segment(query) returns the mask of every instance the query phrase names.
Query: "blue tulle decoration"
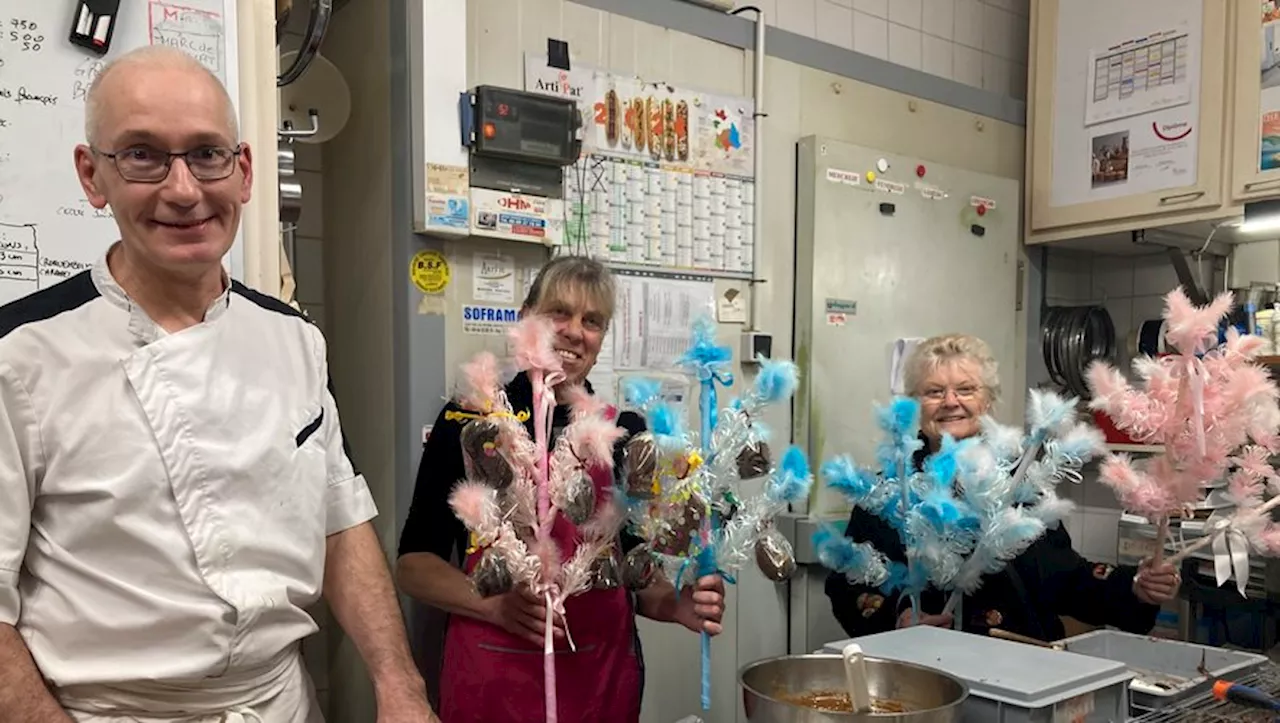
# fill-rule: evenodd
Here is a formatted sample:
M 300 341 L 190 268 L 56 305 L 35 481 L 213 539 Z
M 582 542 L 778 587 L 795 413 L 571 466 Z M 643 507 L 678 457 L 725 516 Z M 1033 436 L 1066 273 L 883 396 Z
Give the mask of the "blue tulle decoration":
M 761 365 L 754 384 L 754 392 L 764 404 L 774 404 L 791 397 L 794 393 L 798 385 L 798 371 L 796 365 L 790 361 L 778 360 L 769 360 L 762 357 L 756 360 Z
M 706 381 L 715 376 L 728 376 L 729 365 L 732 360 L 732 351 L 729 346 L 716 344 L 716 324 L 710 316 L 702 315 L 695 320 L 691 345 L 676 363 L 702 381 Z
M 683 434 L 682 415 L 673 405 L 663 403 L 653 406 L 647 416 L 649 427 L 653 434 L 657 436 L 676 438 L 681 438 Z
M 876 586 L 883 585 L 890 577 L 886 559 L 870 545 L 865 543 L 855 543 L 847 537 L 836 527 L 828 523 L 820 526 L 813 536 L 813 542 L 819 562 L 827 568 L 847 576 L 854 582 Z
M 766 488 L 766 494 L 772 499 L 788 503 L 799 502 L 807 497 L 812 483 L 812 477 L 806 455 L 798 446 L 792 445 L 785 452 L 780 463 L 778 472 L 770 480 Z
M 916 612 L 920 593 L 929 586 L 956 591 L 944 612 L 950 612 L 960 593 L 973 592 L 985 576 L 999 571 L 1070 510 L 1070 503 L 1056 497 L 1053 487 L 1064 479 L 1079 480 L 1079 467 L 1103 451 L 1101 432 L 1077 420 L 1076 400 L 1037 390 L 1029 396 L 1027 433 L 983 419 L 980 435 L 959 442 L 944 434 L 940 447 L 917 467 L 913 459 L 924 444 L 920 438 L 920 407 L 916 400 L 900 396 L 876 410 L 876 422 L 883 435 L 875 451 L 876 471 L 858 468 L 849 457 L 835 457 L 820 465 L 823 482 L 861 508 L 881 518 L 900 535 L 907 550 L 907 562 L 879 562 L 878 552 L 862 549 L 856 552 L 840 549 L 827 529 L 822 537 L 831 566 L 854 581 L 877 577 L 860 572 L 856 565 L 883 565 L 886 573 L 878 588 L 887 593 L 900 592 L 910 596 Z
M 623 386 L 624 399 L 630 405 L 643 409 L 660 397 L 662 383 L 658 380 L 642 377 L 628 377 L 624 379 Z
M 827 486 L 841 493 L 857 505 L 865 502 L 876 488 L 879 480 L 875 475 L 855 467 L 851 459 L 846 456 L 840 456 L 827 461 L 821 466 L 821 477 Z

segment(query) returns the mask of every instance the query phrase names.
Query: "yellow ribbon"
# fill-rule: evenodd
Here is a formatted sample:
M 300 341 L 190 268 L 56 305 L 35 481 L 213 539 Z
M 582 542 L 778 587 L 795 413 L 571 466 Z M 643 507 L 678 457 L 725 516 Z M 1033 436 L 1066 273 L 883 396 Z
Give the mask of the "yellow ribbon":
M 689 467 L 688 474 L 693 474 L 703 463 L 703 459 L 699 452 L 695 450 L 689 454 L 688 459 Z
M 512 418 L 523 423 L 529 419 L 531 413 L 526 409 L 514 414 L 509 412 L 493 412 L 482 414 L 467 412 L 450 410 L 445 412 L 445 421 L 461 421 L 485 418 L 488 417 L 503 417 Z
M 487 548 L 495 542 L 480 537 L 476 532 L 472 531 L 469 534 L 468 548 L 465 554 L 469 555 Z

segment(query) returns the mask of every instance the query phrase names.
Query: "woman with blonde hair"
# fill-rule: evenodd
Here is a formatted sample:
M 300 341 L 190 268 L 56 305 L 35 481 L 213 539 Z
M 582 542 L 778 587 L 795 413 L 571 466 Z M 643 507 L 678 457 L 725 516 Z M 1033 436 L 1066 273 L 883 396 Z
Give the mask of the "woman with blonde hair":
M 1172 566 L 1116 566 L 1088 561 L 1073 549 L 1067 531 L 1060 525 L 1047 533 L 1001 571 L 985 577 L 979 590 L 963 599 L 961 629 L 983 635 L 997 629 L 1045 641 L 1055 641 L 1066 635 L 1060 616 L 1069 616 L 1087 624 L 1112 626 L 1134 633 L 1147 634 L 1154 625 L 1160 604 L 1173 598 L 1181 581 Z M 918 470 L 927 455 L 938 450 L 944 434 L 958 440 L 979 434 L 982 417 L 989 414 L 1000 393 L 998 366 L 989 346 L 974 336 L 950 334 L 925 340 L 908 358 L 904 372 L 905 391 L 921 403 L 921 435 L 925 444 L 913 461 Z M 912 613 L 907 596 L 886 595 L 874 587 L 851 584 L 843 574 L 832 573 L 825 584 L 835 616 L 849 635 L 857 637 L 911 624 Z M 858 542 L 868 542 L 894 561 L 906 562 L 906 550 L 895 530 L 873 513 L 855 508 L 845 534 Z M 951 627 L 955 622 L 950 615 L 939 614 L 947 600 L 942 592 L 929 588 L 922 596 L 920 624 Z
M 479 557 L 467 549 L 467 532 L 447 502 L 453 486 L 465 476 L 460 434 L 467 412 L 451 402 L 441 412 L 423 452 L 410 511 L 400 539 L 397 579 L 402 590 L 413 598 L 449 613 L 438 709 L 443 723 L 541 723 L 544 717 L 543 652 L 546 612 L 543 601 L 524 588 L 485 598 L 478 594 L 466 574 Z M 644 671 L 634 616 L 680 624 L 694 632 L 720 633 L 724 604 L 722 580 L 713 574 L 680 591 L 661 578 L 635 594 L 620 587 L 601 586 L 566 600 L 564 616 L 555 620 L 559 720 L 563 723 L 638 722 Z M 531 286 L 521 312 L 546 315 L 556 329 L 554 348 L 563 361 L 566 384 L 581 383 L 591 392 L 587 378 L 597 359 L 614 310 L 614 281 L 609 271 L 596 260 L 567 255 L 545 265 Z M 532 409 L 533 393 L 527 374 L 520 373 L 505 387 L 515 413 Z M 643 420 L 632 412 L 617 414 L 617 424 L 632 435 L 644 430 Z M 552 442 L 569 422 L 569 406 L 561 404 L 554 409 Z M 613 552 L 619 558 L 641 541 L 624 534 Z M 576 539 L 556 539 L 566 559 L 577 545 Z M 572 650 L 564 627 L 566 619 L 572 636 Z M 531 414 L 526 424 L 533 435 Z M 450 559 L 461 560 L 461 570 Z

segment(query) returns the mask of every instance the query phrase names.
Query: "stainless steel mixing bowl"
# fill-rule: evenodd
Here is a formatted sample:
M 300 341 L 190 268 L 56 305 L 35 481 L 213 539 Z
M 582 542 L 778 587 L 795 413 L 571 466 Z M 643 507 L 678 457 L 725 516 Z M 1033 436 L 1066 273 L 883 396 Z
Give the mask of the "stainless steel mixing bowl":
M 739 673 L 747 719 L 753 723 L 817 723 L 863 721 L 878 723 L 956 723 L 960 720 L 961 707 L 968 696 L 967 685 L 945 673 L 912 664 L 869 657 L 865 659 L 870 693 L 873 699 L 890 700 L 904 705 L 908 712 L 893 714 L 862 714 L 826 712 L 786 702 L 780 698 L 808 693 L 846 690 L 846 680 L 843 661 L 839 655 L 798 655 L 767 659 L 746 665 Z

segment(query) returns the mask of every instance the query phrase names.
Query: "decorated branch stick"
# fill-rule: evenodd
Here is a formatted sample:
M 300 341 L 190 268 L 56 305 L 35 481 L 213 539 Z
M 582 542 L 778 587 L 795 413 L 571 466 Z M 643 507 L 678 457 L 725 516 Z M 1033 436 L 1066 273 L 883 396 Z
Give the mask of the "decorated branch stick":
M 559 359 L 552 349 L 553 327 L 547 318 L 532 316 L 522 320 L 512 332 L 516 366 L 527 373 L 534 391 L 533 409 L 534 433 L 532 440 L 521 418 L 513 413 L 500 383 L 496 359 L 485 352 L 463 367 L 464 386 L 459 405 L 476 412 L 456 413 L 467 420 L 461 435 L 467 479 L 455 486 L 449 503 L 471 533 L 470 553 L 480 552 L 480 558 L 469 574 L 478 593 L 485 597 L 507 593 L 520 584 L 545 600 L 547 610 L 544 664 L 546 719 L 552 723 L 557 719 L 557 691 L 552 633 L 554 617 L 564 618 L 564 600 L 592 587 L 608 587 L 616 577 L 616 566 L 610 566 L 612 550 L 623 517 L 614 499 L 596 499 L 594 475 L 609 473 L 613 466 L 612 448 L 623 432 L 603 415 L 603 407 L 578 386 L 567 388 L 562 395 L 572 406 L 571 420 L 551 451 L 548 439 L 557 386 L 565 380 Z M 567 563 L 551 531 L 561 515 L 578 528 L 582 540 Z
M 715 342 L 715 323 L 708 317 L 702 316 L 695 321 L 691 346 L 677 363 L 698 378 L 700 386 L 699 404 L 700 414 L 700 442 L 704 457 L 710 455 L 712 438 L 718 406 L 716 383 L 732 386 L 733 378 L 728 368 L 732 358 L 731 349 Z M 712 538 L 715 512 L 703 515 L 700 533 L 702 545 L 697 557 L 697 577 L 716 574 L 715 551 Z M 701 699 L 703 710 L 710 710 L 710 635 L 704 630 L 701 634 Z
M 1097 361 L 1087 373 L 1094 396 L 1091 406 L 1108 414 L 1116 425 L 1139 442 L 1163 445 L 1163 452 L 1137 463 L 1125 455 L 1112 455 L 1100 466 L 1100 480 L 1112 487 L 1126 509 L 1156 521 L 1158 529 L 1154 562 L 1162 559 L 1170 519 L 1200 505 L 1208 491 L 1217 488 L 1233 465 L 1226 495 L 1234 512 L 1216 510 L 1210 519 L 1205 541 L 1194 546 L 1215 545 L 1215 568 L 1220 585 L 1234 575 L 1242 592 L 1247 579 L 1247 557 L 1250 546 L 1265 554 L 1277 554 L 1270 523 L 1250 511 L 1263 506 L 1264 491 L 1277 492 L 1269 457 L 1279 452 L 1277 389 L 1265 370 L 1252 361 L 1264 345 L 1263 339 L 1228 329 L 1220 344 L 1218 328 L 1231 306 L 1231 295 L 1224 292 L 1206 307 L 1195 307 L 1179 287 L 1165 297 L 1166 340 L 1175 353 L 1161 358 L 1141 357 L 1132 363 L 1142 386 L 1134 388 L 1116 369 Z M 1185 550 L 1170 558 L 1170 563 L 1185 558 Z
M 713 384 L 730 379 L 726 370 L 729 349 L 715 346 L 711 336 L 714 327 L 704 319 L 695 331 L 694 343 L 683 360 L 701 384 L 700 425 L 705 435 L 695 438 L 686 431 L 680 411 L 661 398 L 659 381 L 629 378 L 625 388 L 626 400 L 645 414 L 650 431 L 627 443 L 624 483 L 634 531 L 650 543 L 668 578 L 678 589 L 704 575 L 720 574 L 728 583 L 753 555 L 764 575 L 777 582 L 787 579 L 796 568 L 792 546 L 774 525 L 774 518 L 791 504 L 806 498 L 813 482 L 804 452 L 792 446 L 775 469 L 768 448 L 768 431 L 759 421 L 765 407 L 783 402 L 794 393 L 798 373 L 793 363 L 759 359 L 760 369 L 749 391 L 716 413 Z M 710 637 L 702 633 L 702 708 L 710 708 Z M 762 493 L 742 500 L 736 485 L 742 479 L 768 476 Z M 706 416 L 715 413 L 714 423 Z
M 821 529 L 814 539 L 820 562 L 856 583 L 877 587 L 887 594 L 900 591 L 910 597 L 916 615 L 919 595 L 928 585 L 953 592 L 942 612 L 953 613 L 964 595 L 978 589 L 984 576 L 998 572 L 1071 511 L 1071 503 L 1058 498 L 1053 488 L 1063 479 L 1079 480 L 1079 467 L 1100 450 L 1101 436 L 1076 420 L 1073 401 L 1037 390 L 1030 401 L 1032 434 L 983 418 L 981 435 L 958 442 L 944 434 L 939 450 L 924 459 L 921 471 L 904 471 L 899 459 L 912 459 L 919 449 L 919 404 L 913 399 L 899 396 L 877 414 L 886 438 L 878 448 L 879 472 L 858 468 L 845 456 L 823 464 L 823 480 L 857 506 L 878 516 L 897 532 L 907 551 L 907 564 L 892 562 L 869 544 L 853 542 L 833 528 Z M 1039 449 L 1044 456 L 1032 459 Z
M 1076 398 L 1066 398 L 1048 390 L 1031 389 L 1027 398 L 1028 432 L 1000 424 L 988 417 L 982 420 L 982 431 L 973 447 L 960 453 L 957 480 L 961 496 L 978 516 L 980 535 L 953 578 L 941 582 L 952 590 L 943 614 L 953 612 L 965 594 L 973 594 L 981 584 L 983 577 L 1000 571 L 1038 539 L 1047 530 L 1052 529 L 1068 516 L 1075 505 L 1055 494 L 1057 485 L 1063 481 L 1081 482 L 1080 468 L 1106 450 L 1102 433 L 1078 417 Z M 1012 475 L 1005 477 L 1012 465 Z
M 544 597 L 547 607 L 544 641 L 544 678 L 547 723 L 555 723 L 557 716 L 555 661 L 554 656 L 553 625 L 560 589 L 556 582 L 559 563 L 559 552 L 551 535 L 555 519 L 555 510 L 551 502 L 550 487 L 550 456 L 548 435 L 555 403 L 554 386 L 565 378 L 561 362 L 553 347 L 554 328 L 549 324 L 532 321 L 517 326 L 513 333 L 517 367 L 529 374 L 533 392 L 533 410 L 537 455 L 534 475 L 537 488 L 537 512 L 536 545 L 545 575 L 534 592 Z
M 1272 521 L 1272 510 L 1280 505 L 1280 478 L 1270 463 L 1271 452 L 1260 445 L 1249 445 L 1231 460 L 1234 470 L 1229 476 L 1224 493 L 1220 499 L 1228 503 L 1227 507 L 1216 509 L 1206 521 L 1206 535 L 1185 546 L 1167 560 L 1169 564 L 1176 565 L 1193 553 L 1207 546 L 1212 545 L 1216 582 L 1220 586 L 1234 577 L 1240 595 L 1245 595 L 1249 572 L 1249 553 L 1252 548 L 1267 556 L 1280 556 L 1280 526 Z M 1263 502 L 1268 492 L 1271 496 Z
M 878 471 L 860 468 L 847 456 L 839 456 L 823 464 L 821 470 L 824 482 L 855 505 L 881 518 L 900 535 L 907 549 L 907 564 L 892 561 L 868 543 L 854 543 L 833 527 L 820 528 L 815 535 L 814 541 L 820 561 L 829 568 L 845 575 L 850 582 L 875 586 L 886 593 L 903 592 L 911 602 L 914 619 L 919 615 L 919 596 L 929 582 L 921 567 L 913 563 L 915 553 L 909 543 L 906 527 L 907 514 L 920 500 L 919 479 L 910 462 L 923 444 L 919 437 L 920 406 L 917 401 L 908 397 L 896 397 L 886 406 L 877 407 L 877 422 L 884 435 L 877 449 Z

